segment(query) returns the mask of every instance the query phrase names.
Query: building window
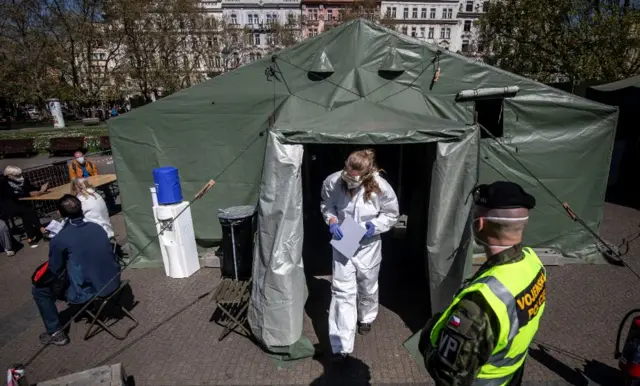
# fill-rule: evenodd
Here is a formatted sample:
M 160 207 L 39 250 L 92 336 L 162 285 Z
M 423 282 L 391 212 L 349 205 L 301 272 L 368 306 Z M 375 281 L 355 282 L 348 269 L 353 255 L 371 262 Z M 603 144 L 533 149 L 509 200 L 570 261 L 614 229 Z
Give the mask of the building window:
M 422 8 L 421 11 L 421 16 L 420 14 L 421 19 L 426 19 L 427 17 L 427 10 L 426 8 Z
M 404 8 L 403 11 L 403 19 L 408 19 L 409 15 L 409 10 L 408 8 Z
M 312 37 L 317 35 L 318 33 L 317 29 L 315 28 L 311 28 L 309 31 L 309 36 L 311 36 Z
M 490 3 L 489 1 L 485 1 L 483 2 L 482 11 L 484 12 L 488 12 Z
M 385 13 L 385 17 L 388 18 L 392 17 L 391 16 L 391 8 L 387 8 Z
M 416 31 L 417 29 L 416 27 L 412 27 L 411 30 L 411 36 L 413 37 L 417 37 Z
M 230 17 L 232 26 L 233 25 L 237 25 L 238 23 L 237 19 L 237 15 L 233 14 Z
M 271 46 L 275 44 L 275 42 L 274 37 L 272 33 L 266 35 L 266 41 L 267 45 L 271 45 Z
M 418 17 L 418 8 L 413 8 L 412 11 L 412 18 L 417 19 Z
M 447 15 L 447 9 L 442 9 L 442 19 L 446 19 Z
M 445 28 L 441 28 L 440 33 L 440 39 L 445 39 Z
M 436 8 L 431 8 L 430 11 L 430 16 L 428 16 L 432 19 L 435 19 L 436 17 Z
M 333 19 L 333 10 L 329 9 L 328 11 L 327 9 L 327 20 L 332 21 Z
M 396 7 L 393 7 L 392 9 L 392 13 L 391 17 L 395 19 L 397 16 L 397 12 L 395 11 L 397 11 Z
M 471 23 L 473 23 L 469 20 L 465 20 L 464 22 L 464 26 L 463 28 L 464 32 L 470 32 L 471 30 Z
M 311 19 L 314 20 L 318 20 L 318 11 L 317 9 L 313 9 L 312 11 L 311 9 Z
M 462 52 L 466 53 L 469 52 L 469 41 L 467 40 L 463 40 L 462 43 L 462 49 L 461 47 Z
M 467 0 L 466 5 L 465 11 L 468 12 L 473 12 L 473 1 L 468 1 Z
M 453 17 L 453 9 L 451 8 L 449 8 L 447 13 L 447 17 L 448 19 L 452 19 Z
M 248 24 L 253 24 L 253 16 L 254 15 L 250 14 L 248 16 Z
M 404 26 L 401 29 L 402 33 L 406 35 L 408 34 L 408 27 Z
M 249 58 L 251 62 L 255 61 L 256 58 L 254 53 L 250 53 Z
M 484 127 L 495 137 L 503 137 L 504 132 L 503 121 L 503 99 L 488 99 L 484 100 L 479 100 L 475 101 L 475 112 L 477 115 L 477 122 Z M 492 138 L 483 129 L 481 132 L 481 138 Z
M 261 43 L 260 34 L 254 34 L 254 44 L 257 45 L 261 45 Z
M 433 39 L 434 37 L 434 27 L 430 27 L 428 31 L 428 39 Z
M 214 47 L 213 46 L 213 40 L 211 36 L 207 37 L 207 46 L 210 48 Z
M 421 38 L 425 38 L 425 27 L 421 27 L 420 30 L 420 36 Z
M 451 37 L 451 28 L 445 28 L 445 39 L 450 39 Z

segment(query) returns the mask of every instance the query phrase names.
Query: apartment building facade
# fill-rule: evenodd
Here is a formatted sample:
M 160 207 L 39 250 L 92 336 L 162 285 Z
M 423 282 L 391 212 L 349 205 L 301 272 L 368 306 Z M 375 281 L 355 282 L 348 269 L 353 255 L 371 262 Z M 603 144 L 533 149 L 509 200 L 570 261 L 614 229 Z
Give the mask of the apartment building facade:
M 381 9 L 385 23 L 393 26 L 398 31 L 409 36 L 436 44 L 447 50 L 464 53 L 470 55 L 477 53 L 482 43 L 479 38 L 477 20 L 488 9 L 489 1 L 483 0 L 446 0 L 408 1 L 397 0 L 393 1 L 382 1 Z
M 354 6 L 354 0 L 301 0 L 301 18 L 302 26 L 301 37 L 304 39 L 318 35 L 326 30 L 343 22 L 343 16 L 345 11 Z M 379 17 L 381 1 L 373 1 L 366 4 L 369 15 L 363 15 L 363 17 L 369 16 L 372 17 Z
M 221 0 L 222 15 L 228 24 L 244 28 L 251 33 L 251 44 L 255 47 L 264 49 L 273 45 L 273 35 L 275 26 L 295 25 L 299 26 L 300 12 L 300 0 Z

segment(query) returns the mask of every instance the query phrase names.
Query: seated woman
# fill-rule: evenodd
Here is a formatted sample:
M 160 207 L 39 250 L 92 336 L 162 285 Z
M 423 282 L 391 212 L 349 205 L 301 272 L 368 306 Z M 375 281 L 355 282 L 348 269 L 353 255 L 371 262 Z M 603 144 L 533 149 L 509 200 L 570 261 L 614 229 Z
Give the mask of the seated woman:
M 42 235 L 43 228 L 35 211 L 26 201 L 20 201 L 20 198 L 40 196 L 46 192 L 47 184 L 45 184 L 40 188 L 35 187 L 22 176 L 22 170 L 16 166 L 7 166 L 4 171 L 4 177 L 0 181 L 0 205 L 5 218 L 17 217 L 21 218 L 27 237 L 27 241 L 33 249 L 37 247 Z
M 94 187 L 84 178 L 75 178 L 71 184 L 71 194 L 80 200 L 85 221 L 89 221 L 101 226 L 105 231 L 110 239 L 114 237 L 115 234 L 111 223 L 107 206 L 101 195 L 97 193 Z

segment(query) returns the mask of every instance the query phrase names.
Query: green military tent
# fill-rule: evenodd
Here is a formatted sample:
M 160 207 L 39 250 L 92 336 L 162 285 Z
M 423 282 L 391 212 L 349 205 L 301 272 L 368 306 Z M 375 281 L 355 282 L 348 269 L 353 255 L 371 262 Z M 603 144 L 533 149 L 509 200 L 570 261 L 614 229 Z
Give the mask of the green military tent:
M 580 225 L 571 221 L 555 199 L 524 169 L 529 170 L 556 195 L 569 203 L 591 228 L 599 229 L 618 110 L 592 102 L 439 48 L 362 20 L 354 20 L 290 48 L 165 98 L 110 121 L 109 126 L 130 245 L 134 254 L 156 237 L 150 193 L 153 168 L 166 165 L 178 167 L 185 197 L 191 196 L 212 177 L 217 184 L 193 210 L 196 238 L 201 244 L 221 239 L 216 209 L 238 205 L 258 205 L 258 237 L 254 255 L 252 304 L 248 315 L 254 335 L 267 346 L 290 346 L 301 338 L 303 310 L 307 294 L 302 261 L 303 245 L 326 235 L 309 231 L 307 217 L 316 207 L 308 203 L 318 198 L 321 178 L 308 178 L 310 163 L 339 166 L 344 160 L 339 150 L 346 146 L 372 146 L 379 150 L 381 166 L 391 173 L 399 163 L 405 165 L 391 179 L 399 193 L 402 212 L 408 216 L 408 228 L 418 223 L 423 237 L 417 239 L 429 282 L 432 310 L 440 310 L 446 305 L 468 271 L 472 241 L 470 226 L 471 192 L 477 183 L 500 179 L 515 181 L 537 197 L 538 205 L 532 213 L 525 241 L 530 246 L 558 251 L 568 262 L 598 261 L 591 236 Z M 162 262 L 157 243 L 144 251 L 140 266 L 158 266 Z M 381 160 L 385 153 L 391 168 Z M 497 138 L 487 136 L 481 125 Z

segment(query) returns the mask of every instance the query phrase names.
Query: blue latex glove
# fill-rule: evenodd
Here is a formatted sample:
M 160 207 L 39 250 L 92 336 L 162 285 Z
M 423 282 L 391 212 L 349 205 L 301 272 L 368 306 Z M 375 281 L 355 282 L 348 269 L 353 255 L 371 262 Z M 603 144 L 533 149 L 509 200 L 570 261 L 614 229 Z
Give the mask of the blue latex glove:
M 373 223 L 369 221 L 365 222 L 366 232 L 363 238 L 367 239 L 372 237 L 373 236 L 375 231 L 375 227 Z
M 340 240 L 343 238 L 343 234 L 338 223 L 335 223 L 330 225 L 330 232 L 335 240 Z

